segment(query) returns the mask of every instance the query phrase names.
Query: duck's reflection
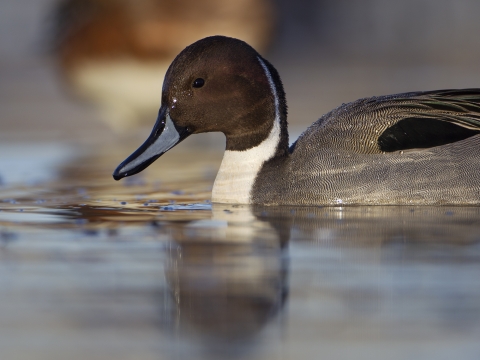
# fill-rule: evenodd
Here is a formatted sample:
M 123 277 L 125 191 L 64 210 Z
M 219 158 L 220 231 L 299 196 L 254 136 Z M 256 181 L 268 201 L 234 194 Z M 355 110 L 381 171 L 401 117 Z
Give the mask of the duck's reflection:
M 285 247 L 290 241 L 297 245 L 317 243 L 319 249 L 335 247 L 347 254 L 353 255 L 365 249 L 371 261 L 391 260 L 401 255 L 413 260 L 418 252 L 428 257 L 431 253 L 427 244 L 435 244 L 437 250 L 442 246 L 469 244 L 479 241 L 477 227 L 480 208 L 442 207 L 321 207 L 315 208 L 212 205 L 212 219 L 173 225 L 171 234 L 175 241 L 168 254 L 166 277 L 174 301 L 177 328 L 190 331 L 204 339 L 252 339 L 282 310 L 288 290 L 288 264 Z
M 175 305 L 175 326 L 184 333 L 195 334 L 203 339 L 236 341 L 252 339 L 277 315 L 284 305 L 288 290 L 287 280 L 288 264 L 284 251 L 286 234 L 272 228 L 270 224 L 255 217 L 248 207 L 226 207 L 214 205 L 212 221 L 200 221 L 177 227 L 173 232 L 175 243 L 170 247 L 165 274 Z
M 277 229 L 287 228 L 291 229 L 289 241 L 294 243 L 300 241 L 312 242 L 341 248 L 345 246 L 370 249 L 394 245 L 400 242 L 411 247 L 415 247 L 421 244 L 452 245 L 471 244 L 479 241 L 480 207 L 436 206 L 374 206 L 322 207 L 266 207 L 257 206 L 252 209 L 256 217 L 268 222 Z

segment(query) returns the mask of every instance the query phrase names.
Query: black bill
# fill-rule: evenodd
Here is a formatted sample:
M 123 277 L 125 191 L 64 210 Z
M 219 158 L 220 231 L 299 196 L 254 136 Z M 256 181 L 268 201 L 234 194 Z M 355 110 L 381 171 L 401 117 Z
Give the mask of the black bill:
M 163 154 L 190 135 L 186 128 L 176 126 L 171 119 L 167 107 L 162 106 L 159 111 L 158 117 L 154 127 L 151 133 L 145 142 L 133 153 L 114 170 L 113 177 L 116 180 L 139 173 L 147 167 Z

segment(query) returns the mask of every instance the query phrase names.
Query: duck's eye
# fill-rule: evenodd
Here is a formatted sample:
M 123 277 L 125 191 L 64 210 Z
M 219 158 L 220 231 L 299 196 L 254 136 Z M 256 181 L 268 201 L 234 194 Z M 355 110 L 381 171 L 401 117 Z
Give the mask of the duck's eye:
M 192 85 L 195 88 L 199 88 L 203 86 L 205 82 L 204 79 L 200 78 L 196 78 L 198 79 L 195 79 Z

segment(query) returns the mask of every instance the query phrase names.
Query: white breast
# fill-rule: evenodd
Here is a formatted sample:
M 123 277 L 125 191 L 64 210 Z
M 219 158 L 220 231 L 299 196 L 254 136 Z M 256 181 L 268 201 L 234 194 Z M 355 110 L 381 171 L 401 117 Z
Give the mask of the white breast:
M 270 133 L 269 137 L 256 147 L 245 151 L 225 151 L 223 159 L 212 190 L 212 201 L 222 203 L 233 203 L 246 204 L 250 203 L 251 195 L 251 191 L 256 177 L 264 162 L 270 159 L 274 154 L 280 138 L 280 128 L 278 122 L 276 121 Z
M 256 147 L 243 151 L 225 151 L 223 159 L 212 190 L 212 201 L 220 203 L 230 203 L 247 204 L 251 202 L 251 191 L 253 187 L 255 179 L 265 161 L 271 159 L 274 155 L 280 140 L 280 125 L 279 102 L 275 86 L 269 71 L 262 60 L 258 58 L 265 72 L 275 99 L 275 117 L 273 126 L 268 137 Z

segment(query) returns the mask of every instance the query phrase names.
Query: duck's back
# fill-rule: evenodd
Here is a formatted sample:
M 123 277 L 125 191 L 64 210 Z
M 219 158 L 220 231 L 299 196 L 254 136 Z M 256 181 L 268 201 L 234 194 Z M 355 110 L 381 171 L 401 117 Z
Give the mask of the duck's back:
M 353 103 L 345 104 L 325 115 L 312 125 L 292 146 L 289 158 L 285 161 L 273 160 L 265 164 L 257 179 L 253 192 L 253 201 L 258 203 L 312 205 L 357 204 L 480 204 L 480 89 L 467 89 L 403 94 L 359 100 Z

